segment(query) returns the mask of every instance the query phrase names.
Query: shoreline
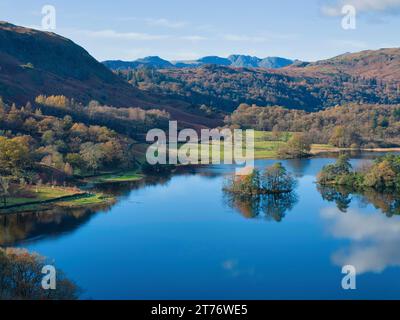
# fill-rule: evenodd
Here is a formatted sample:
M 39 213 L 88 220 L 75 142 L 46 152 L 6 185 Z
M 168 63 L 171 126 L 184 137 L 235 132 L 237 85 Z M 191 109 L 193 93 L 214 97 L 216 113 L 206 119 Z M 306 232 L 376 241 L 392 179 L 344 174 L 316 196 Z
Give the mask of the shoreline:
M 20 197 L 29 201 L 20 200 L 5 206 L 0 206 L 0 214 L 11 214 L 29 210 L 29 211 L 38 210 L 42 207 L 51 204 L 62 207 L 91 207 L 89 206 L 109 203 L 115 201 L 115 197 L 108 195 L 88 192 L 79 188 L 73 193 L 67 191 L 71 188 L 44 186 L 43 189 L 51 189 L 66 192 L 63 195 L 39 200 L 34 200 L 28 197 Z M 99 184 L 133 182 L 137 182 L 146 178 L 146 175 L 136 170 L 129 170 L 125 171 L 100 173 L 89 177 L 82 177 L 81 180 L 88 184 Z M 359 149 L 351 148 L 341 148 L 321 146 L 312 146 L 310 153 L 310 157 L 331 153 L 337 153 L 345 151 L 368 152 L 400 152 L 400 147 L 392 148 L 363 148 Z M 272 160 L 281 160 L 276 155 L 266 156 L 259 156 L 255 155 L 255 160 L 261 160 L 265 159 Z M 198 165 L 193 166 L 198 168 Z M 16 199 L 12 197 L 10 199 Z
M 315 147 L 310 150 L 311 155 L 316 155 L 326 153 L 338 153 L 344 151 L 368 152 L 388 152 L 386 153 L 395 152 L 400 152 L 400 147 L 390 148 L 339 148 L 333 147 L 331 148 L 327 147 L 323 148 L 325 147 L 317 148 L 319 147 Z
M 98 205 L 114 202 L 116 197 L 99 193 L 94 193 L 74 188 L 60 187 L 44 186 L 37 188 L 33 186 L 28 186 L 27 188 L 21 191 L 23 195 L 18 195 L 8 198 L 6 205 L 0 205 L 0 214 L 2 215 L 13 214 L 28 211 L 43 210 L 50 205 L 59 207 L 72 208 L 88 207 Z M 31 192 L 29 195 L 23 194 Z

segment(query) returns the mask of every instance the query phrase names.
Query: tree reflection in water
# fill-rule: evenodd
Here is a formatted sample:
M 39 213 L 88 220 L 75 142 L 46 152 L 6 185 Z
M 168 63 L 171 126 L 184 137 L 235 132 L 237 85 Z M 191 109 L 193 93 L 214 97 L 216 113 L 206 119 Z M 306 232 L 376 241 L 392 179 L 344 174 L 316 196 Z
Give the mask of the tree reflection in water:
M 319 186 L 318 190 L 321 194 L 324 200 L 336 203 L 338 209 L 342 212 L 346 212 L 352 202 L 353 198 L 357 198 L 363 205 L 373 205 L 375 209 L 378 209 L 387 216 L 391 217 L 395 215 L 400 215 L 400 195 L 395 192 L 385 191 L 387 192 L 378 192 L 371 188 L 363 189 L 365 190 L 355 191 L 345 187 L 325 187 Z
M 265 219 L 280 222 L 282 221 L 288 211 L 292 210 L 297 201 L 297 195 L 293 192 L 288 193 L 276 194 L 269 194 L 253 196 L 246 196 L 235 194 L 224 194 L 224 202 L 230 207 L 238 211 L 246 218 L 252 219 L 259 218 L 262 214 Z
M 323 199 L 329 202 L 335 202 L 337 207 L 340 211 L 345 213 L 346 212 L 350 205 L 352 200 L 351 196 L 351 192 L 346 188 L 341 186 L 335 187 L 330 187 L 318 185 L 318 191 L 320 192 Z
M 26 241 L 39 239 L 49 237 L 57 237 L 74 231 L 89 221 L 96 213 L 109 211 L 111 204 L 99 205 L 89 208 L 69 208 L 55 207 L 44 211 L 26 212 L 21 213 L 0 215 L 0 246 L 4 246 L 15 245 Z

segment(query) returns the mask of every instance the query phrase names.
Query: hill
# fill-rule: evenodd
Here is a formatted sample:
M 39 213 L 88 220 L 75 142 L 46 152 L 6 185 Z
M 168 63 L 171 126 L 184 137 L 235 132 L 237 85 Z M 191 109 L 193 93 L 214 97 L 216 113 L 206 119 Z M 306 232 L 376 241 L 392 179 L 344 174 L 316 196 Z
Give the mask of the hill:
M 318 74 L 301 67 L 296 69 L 286 68 L 278 70 L 246 68 L 235 68 L 223 66 L 206 65 L 198 68 L 170 69 L 153 70 L 147 69 L 118 73 L 134 86 L 151 93 L 173 96 L 197 105 L 204 105 L 209 108 L 229 112 L 233 111 L 241 103 L 269 106 L 278 105 L 292 109 L 314 111 L 349 102 L 379 104 L 400 104 L 400 82 L 392 81 L 385 81 L 375 78 L 368 78 L 342 72 L 332 73 L 322 73 L 317 69 Z
M 400 82 L 400 48 L 386 48 L 387 49 L 361 51 L 356 53 L 348 53 L 329 59 L 306 64 L 294 64 L 284 69 L 288 74 L 302 76 L 326 78 L 342 74 L 365 79 L 374 79 L 387 82 Z
M 0 22 L 0 95 L 5 102 L 23 104 L 29 101 L 33 102 L 38 95 L 63 95 L 85 104 L 92 100 L 116 107 L 140 107 L 146 109 L 156 108 L 168 111 L 174 119 L 180 120 L 185 125 L 197 127 L 218 125 L 219 121 L 208 118 L 198 110 L 186 102 L 168 97 L 159 96 L 145 92 L 133 87 L 91 56 L 87 51 L 70 40 L 51 32 L 44 32 L 18 26 L 5 22 Z
M 330 59 L 310 63 L 297 61 L 292 65 L 279 69 L 248 68 L 216 65 L 204 65 L 193 68 L 172 68 L 148 71 L 144 70 L 131 72 L 128 79 L 133 85 L 149 92 L 177 96 L 192 103 L 229 112 L 233 110 L 241 103 L 254 104 L 266 106 L 278 105 L 293 109 L 300 109 L 308 111 L 315 111 L 350 102 L 376 104 L 400 104 L 400 49 L 395 48 L 347 54 Z M 256 58 L 239 56 L 230 56 L 237 65 L 261 63 Z M 119 74 L 126 78 L 126 73 L 122 72 Z
M 108 68 L 112 70 L 124 70 L 140 68 L 146 67 L 150 67 L 158 69 L 167 68 L 171 68 L 175 66 L 168 61 L 164 60 L 157 56 L 152 56 L 148 57 L 129 62 L 130 61 L 112 60 L 104 61 L 103 64 Z

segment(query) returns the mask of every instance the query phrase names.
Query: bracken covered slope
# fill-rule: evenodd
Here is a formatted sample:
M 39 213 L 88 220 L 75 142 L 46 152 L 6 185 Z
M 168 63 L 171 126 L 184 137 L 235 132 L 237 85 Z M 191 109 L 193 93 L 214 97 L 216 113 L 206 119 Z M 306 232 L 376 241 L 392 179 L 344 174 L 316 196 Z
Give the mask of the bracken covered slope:
M 186 102 L 147 93 L 133 87 L 96 60 L 85 50 L 70 40 L 50 32 L 45 32 L 17 26 L 6 22 L 0 22 L 0 96 L 7 102 L 14 102 L 22 104 L 28 101 L 33 101 L 35 97 L 41 94 L 50 95 L 64 95 L 84 103 L 94 100 L 117 107 L 123 106 L 128 107 L 155 108 L 163 109 L 169 112 L 174 119 L 181 120 L 183 124 L 195 127 L 212 126 L 219 122 L 186 110 L 191 106 Z

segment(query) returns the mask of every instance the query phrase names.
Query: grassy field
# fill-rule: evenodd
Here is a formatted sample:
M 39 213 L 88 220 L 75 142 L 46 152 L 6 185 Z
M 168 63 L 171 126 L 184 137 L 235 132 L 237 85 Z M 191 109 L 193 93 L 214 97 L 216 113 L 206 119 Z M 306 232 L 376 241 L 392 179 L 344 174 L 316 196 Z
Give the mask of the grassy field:
M 102 194 L 89 194 L 91 195 L 80 197 L 64 202 L 59 202 L 58 201 L 57 206 L 66 207 L 79 207 L 97 205 L 114 202 L 116 200 L 112 197 L 109 197 Z
M 113 197 L 107 197 L 101 194 L 87 194 L 78 189 L 46 186 L 30 186 L 18 191 L 18 196 L 8 197 L 6 204 L 7 206 L 18 205 L 22 205 L 17 207 L 8 209 L 2 209 L 3 202 L 0 203 L 0 211 L 3 211 L 13 213 L 20 211 L 38 210 L 46 204 L 51 204 L 52 206 L 75 207 L 92 205 L 96 205 L 113 201 Z M 65 197 L 72 197 L 67 200 L 63 199 Z
M 270 158 L 276 158 L 277 154 L 276 153 L 278 148 L 286 143 L 287 140 L 291 137 L 291 133 L 284 132 L 278 134 L 270 132 L 259 131 L 255 131 L 255 139 L 254 143 L 255 153 L 255 159 Z M 141 144 L 143 145 L 137 145 L 135 152 L 137 159 L 141 162 L 145 161 L 145 156 L 148 145 Z M 220 156 L 221 162 L 224 158 L 224 143 L 216 143 L 210 144 L 209 151 L 210 159 L 212 158 L 213 152 L 213 147 L 217 147 Z M 245 150 L 245 140 L 243 146 L 243 150 Z M 200 153 L 200 146 L 199 148 L 199 155 Z M 182 146 L 182 144 L 179 145 Z
M 284 146 L 294 133 L 286 132 L 279 132 L 255 131 L 254 152 L 255 159 L 276 159 L 279 147 Z M 326 152 L 338 152 L 342 149 L 339 149 L 327 144 L 313 144 L 311 147 L 311 154 L 315 154 L 314 155 Z M 137 159 L 141 162 L 145 161 L 145 156 L 148 145 L 141 144 L 137 148 Z M 220 156 L 221 162 L 224 158 L 224 143 L 218 142 L 214 144 L 218 150 Z M 212 158 L 213 150 L 213 146 L 210 145 L 210 159 Z M 243 150 L 245 147 L 244 143 Z
M 286 141 L 289 140 L 292 134 L 287 132 L 283 132 L 278 134 L 271 132 L 259 131 L 255 131 L 255 141 L 254 145 L 255 151 L 255 159 L 272 158 L 277 158 L 277 152 L 278 148 L 286 144 Z
M 67 196 L 71 196 L 78 193 L 78 191 L 74 189 L 56 187 L 44 186 L 38 187 L 28 187 L 20 192 L 17 196 L 13 197 L 7 197 L 7 205 L 12 205 L 25 203 L 30 202 L 34 202 L 47 201 L 49 200 Z M 1 207 L 3 203 L 1 203 L 0 206 Z
M 137 181 L 143 179 L 144 176 L 140 174 L 135 171 L 130 171 L 132 172 L 125 172 L 119 175 L 111 176 L 106 178 L 105 181 L 108 182 L 126 182 Z
M 140 170 L 136 170 L 134 171 L 130 171 L 115 173 L 111 173 L 101 174 L 97 176 L 85 179 L 89 182 L 96 183 L 106 183 L 127 182 L 131 182 L 138 181 L 144 178 L 144 174 L 143 176 L 139 171 Z

